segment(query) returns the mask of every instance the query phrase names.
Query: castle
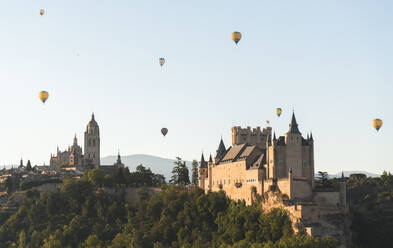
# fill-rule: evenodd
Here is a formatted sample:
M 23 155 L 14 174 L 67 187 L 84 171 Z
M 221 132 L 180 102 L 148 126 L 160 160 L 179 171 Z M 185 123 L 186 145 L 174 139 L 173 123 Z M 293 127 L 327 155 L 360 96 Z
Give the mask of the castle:
M 58 147 L 56 155 L 51 154 L 50 159 L 50 166 L 53 168 L 69 167 L 73 167 L 79 170 L 84 170 L 90 168 L 99 168 L 105 171 L 110 172 L 115 170 L 120 167 L 125 167 L 121 160 L 120 154 L 119 154 L 116 162 L 112 165 L 101 165 L 100 160 L 100 131 L 99 126 L 95 119 L 94 113 L 93 112 L 91 119 L 87 125 L 86 130 L 84 134 L 84 151 L 82 154 L 82 148 L 78 144 L 76 133 L 73 141 L 73 145 L 68 147 L 68 149 L 64 151 L 60 151 Z
M 345 182 L 340 182 L 338 188 L 322 189 L 316 189 L 314 174 L 314 141 L 312 133 L 305 138 L 300 133 L 295 115 L 293 112 L 288 132 L 277 138 L 271 127 L 262 128 L 242 128 L 238 126 L 232 127 L 232 146 L 227 149 L 221 139 L 214 160 L 211 155 L 207 162 L 202 154 L 199 169 L 199 187 L 207 191 L 224 191 L 228 197 L 234 200 L 243 200 L 248 204 L 252 204 L 259 196 L 263 208 L 267 210 L 278 207 L 288 210 L 295 232 L 303 231 L 315 236 L 331 235 L 342 244 L 346 244 L 348 224 L 346 220 L 347 211 Z

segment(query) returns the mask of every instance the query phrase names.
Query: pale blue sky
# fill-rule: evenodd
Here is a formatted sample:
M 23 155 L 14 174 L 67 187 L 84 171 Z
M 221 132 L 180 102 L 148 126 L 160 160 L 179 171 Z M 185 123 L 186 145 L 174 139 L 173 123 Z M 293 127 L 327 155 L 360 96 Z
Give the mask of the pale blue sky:
M 393 1 L 314 1 L 260 1 L 192 1 L 70 0 L 66 1 L 40 0 L 1 0 L 0 5 L 0 80 L 0 114 L 2 118 L 0 132 L 0 164 L 18 163 L 21 156 L 37 164 L 48 163 L 50 153 L 55 151 L 58 144 L 62 150 L 71 144 L 75 131 L 82 144 L 83 133 L 93 110 L 101 129 L 101 156 L 114 155 L 119 147 L 122 154 L 142 153 L 171 158 L 178 156 L 189 160 L 200 157 L 202 148 L 206 153 L 214 152 L 222 134 L 226 145 L 230 145 L 230 126 L 235 125 L 263 126 L 268 118 L 277 134 L 282 135 L 287 131 L 291 111 L 294 106 L 301 132 L 314 131 L 316 170 L 335 172 L 343 170 L 364 170 L 378 173 L 384 170 L 393 170 L 393 157 L 390 153 L 393 147 L 393 48 Z M 385 120 L 378 136 L 371 126 L 371 120 L 377 117 Z M 51 96 L 44 107 L 38 100 L 37 95 L 40 90 L 48 90 Z M 244 35 L 238 47 L 229 39 L 231 31 L 240 31 Z M 283 108 L 283 115 L 279 120 L 274 114 L 275 107 Z M 168 127 L 169 133 L 165 139 L 159 134 L 162 126 Z M 158 57 L 165 57 L 167 62 L 162 70 L 158 64 Z M 47 13 L 43 18 L 39 16 L 39 8 L 45 8 Z

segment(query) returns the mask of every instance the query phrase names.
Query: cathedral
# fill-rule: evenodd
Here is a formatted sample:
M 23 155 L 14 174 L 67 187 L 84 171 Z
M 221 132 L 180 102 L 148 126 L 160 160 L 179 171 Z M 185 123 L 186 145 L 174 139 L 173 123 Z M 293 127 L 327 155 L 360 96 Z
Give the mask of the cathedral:
M 100 159 L 100 131 L 99 126 L 95 119 L 94 113 L 93 112 L 91 119 L 87 125 L 86 130 L 84 134 L 84 151 L 82 154 L 82 147 L 78 145 L 78 141 L 76 135 L 75 135 L 72 146 L 69 146 L 67 150 L 61 151 L 57 147 L 57 153 L 54 155 L 51 154 L 50 161 L 50 166 L 57 169 L 64 167 L 74 167 L 80 170 L 91 168 L 99 168 L 105 171 L 109 172 L 114 170 L 120 167 L 125 167 L 121 160 L 120 154 L 119 154 L 116 162 L 112 165 L 107 165 L 101 166 Z

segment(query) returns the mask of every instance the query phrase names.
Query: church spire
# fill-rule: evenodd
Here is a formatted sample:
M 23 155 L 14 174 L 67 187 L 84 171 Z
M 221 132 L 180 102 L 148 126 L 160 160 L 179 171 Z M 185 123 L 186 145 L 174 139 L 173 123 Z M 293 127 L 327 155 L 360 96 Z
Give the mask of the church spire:
M 288 133 L 296 134 L 300 134 L 300 132 L 298 128 L 298 126 L 294 112 L 293 111 L 291 122 L 289 125 L 290 128 L 289 129 Z
M 313 136 L 311 131 L 310 136 L 310 140 L 313 141 Z
M 212 156 L 210 153 L 209 162 L 210 163 L 214 162 L 213 161 Z
M 117 162 L 117 163 L 121 163 L 121 160 L 120 151 L 118 151 Z
M 73 144 L 76 145 L 77 145 L 77 141 L 76 132 L 74 137 Z
M 276 136 L 274 131 L 273 137 L 273 141 L 276 141 L 276 139 L 277 141 Z

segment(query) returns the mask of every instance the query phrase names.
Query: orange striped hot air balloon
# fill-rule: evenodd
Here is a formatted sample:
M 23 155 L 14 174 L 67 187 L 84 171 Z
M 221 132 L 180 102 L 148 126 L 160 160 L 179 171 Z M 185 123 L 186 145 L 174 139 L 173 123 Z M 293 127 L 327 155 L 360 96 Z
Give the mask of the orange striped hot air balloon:
M 372 125 L 374 129 L 375 128 L 377 132 L 378 132 L 381 127 L 382 127 L 383 123 L 384 122 L 380 119 L 375 119 L 372 121 Z
M 236 44 L 236 46 L 241 39 L 242 37 L 242 34 L 239 32 L 236 31 L 231 34 L 231 38 Z
M 45 105 L 45 103 L 49 97 L 49 93 L 46 91 L 43 91 L 39 92 L 39 96 L 38 94 L 40 101 L 42 101 Z

